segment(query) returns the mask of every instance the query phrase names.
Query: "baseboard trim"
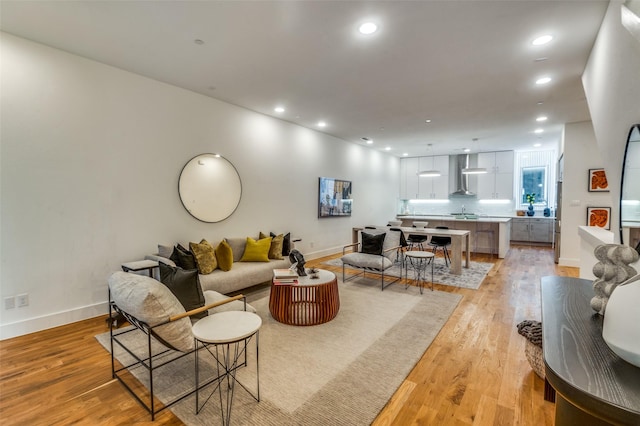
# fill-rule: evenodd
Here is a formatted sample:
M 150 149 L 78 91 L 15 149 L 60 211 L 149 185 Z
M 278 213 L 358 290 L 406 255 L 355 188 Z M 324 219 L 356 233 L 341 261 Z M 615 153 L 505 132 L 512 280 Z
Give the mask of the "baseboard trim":
M 337 246 L 339 247 L 334 247 L 326 249 L 319 251 L 307 253 L 304 254 L 306 260 L 312 260 L 327 256 L 338 254 L 342 253 L 343 246 Z
M 578 269 L 580 266 L 580 259 L 568 258 L 561 258 L 563 257 L 559 258 L 558 265 L 561 266 L 577 267 Z
M 37 317 L 0 325 L 0 340 L 4 340 L 48 329 L 107 314 L 108 312 L 108 304 L 106 301 L 65 311 L 49 314 Z

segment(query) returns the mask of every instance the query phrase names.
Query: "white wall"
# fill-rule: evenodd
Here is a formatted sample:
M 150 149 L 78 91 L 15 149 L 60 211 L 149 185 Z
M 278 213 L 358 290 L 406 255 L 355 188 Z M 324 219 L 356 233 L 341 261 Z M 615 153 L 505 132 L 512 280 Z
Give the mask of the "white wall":
M 580 239 L 577 227 L 587 225 L 586 207 L 607 207 L 612 206 L 612 192 L 588 192 L 588 169 L 603 167 L 603 161 L 597 145 L 591 121 L 566 124 L 564 128 L 564 160 L 563 189 L 560 256 L 559 265 L 580 267 Z
M 351 240 L 351 227 L 371 223 L 384 223 L 395 216 L 399 184 L 399 160 L 395 157 L 295 125 L 35 43 L 2 33 L 0 182 L 1 186 L 0 297 L 29 293 L 30 306 L 8 310 L 0 307 L 0 338 L 6 338 L 106 313 L 107 277 L 125 261 L 137 260 L 156 249 L 156 244 L 220 239 L 226 236 L 257 236 L 259 231 L 288 231 L 304 240 L 296 246 L 310 258 L 334 251 Z M 239 207 L 231 217 L 217 224 L 206 224 L 191 217 L 182 206 L 177 191 L 179 174 L 184 164 L 195 155 L 207 152 L 219 152 L 235 165 L 243 183 L 243 194 Z M 346 179 L 353 182 L 354 211 L 351 218 L 317 219 L 318 176 Z
M 634 38 L 621 24 L 621 1 L 615 0 L 610 3 L 582 78 L 601 159 L 602 166 L 605 167 L 614 202 L 612 206 L 612 229 L 619 243 L 619 200 L 622 163 L 627 136 L 631 125 L 640 122 L 640 41 Z

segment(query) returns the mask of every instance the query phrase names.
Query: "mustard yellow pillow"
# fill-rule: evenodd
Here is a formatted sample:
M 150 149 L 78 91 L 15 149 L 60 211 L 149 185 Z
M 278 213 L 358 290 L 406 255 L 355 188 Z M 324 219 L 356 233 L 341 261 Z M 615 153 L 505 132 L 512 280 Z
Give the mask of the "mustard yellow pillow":
M 283 252 L 284 234 L 280 234 L 272 237 L 272 239 L 268 255 L 268 259 L 279 259 L 277 260 L 283 259 Z M 259 238 L 261 239 L 265 238 L 269 238 L 269 236 L 260 232 Z
M 209 274 L 217 268 L 217 262 L 213 247 L 206 239 L 202 239 L 200 243 L 196 243 L 190 242 L 189 244 L 190 250 L 194 255 L 198 272 L 201 274 Z
M 257 241 L 250 237 L 247 237 L 246 247 L 243 255 L 240 261 L 245 262 L 269 262 L 268 254 L 271 243 L 271 237 L 260 239 Z
M 215 250 L 216 258 L 218 262 L 218 267 L 223 271 L 228 271 L 232 269 L 233 263 L 233 254 L 231 246 L 223 239 L 218 245 Z

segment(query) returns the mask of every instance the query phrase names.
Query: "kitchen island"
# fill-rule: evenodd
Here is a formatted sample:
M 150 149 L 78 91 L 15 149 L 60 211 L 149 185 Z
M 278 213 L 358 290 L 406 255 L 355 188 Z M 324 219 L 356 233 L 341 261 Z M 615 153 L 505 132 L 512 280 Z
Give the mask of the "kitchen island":
M 434 228 L 438 226 L 446 226 L 451 229 L 470 231 L 474 245 L 471 249 L 475 252 L 480 253 L 486 253 L 497 252 L 499 258 L 505 258 L 510 246 L 511 217 L 493 217 L 468 215 L 464 218 L 458 218 L 461 216 L 445 215 L 397 215 L 397 219 L 402 221 L 402 227 L 412 227 L 414 221 L 427 221 L 429 228 Z

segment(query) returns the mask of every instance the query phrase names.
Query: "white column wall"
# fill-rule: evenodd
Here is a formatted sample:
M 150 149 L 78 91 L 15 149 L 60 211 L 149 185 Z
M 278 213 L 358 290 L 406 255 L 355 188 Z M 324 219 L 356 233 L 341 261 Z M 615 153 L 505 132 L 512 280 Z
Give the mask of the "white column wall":
M 140 259 L 156 250 L 156 244 L 220 239 L 226 236 L 257 236 L 259 231 L 289 232 L 304 240 L 296 246 L 309 258 L 329 253 L 351 240 L 351 227 L 371 223 L 384 223 L 395 216 L 399 184 L 399 158 L 343 140 L 36 43 L 1 32 L 1 117 L 0 298 L 29 293 L 29 307 L 6 310 L 0 305 L 0 338 L 6 338 L 106 313 L 107 278 L 122 262 Z M 208 225 L 191 217 L 182 206 L 177 191 L 180 170 L 191 157 L 206 152 L 220 153 L 235 165 L 242 179 L 243 193 L 237 212 L 223 222 Z M 354 206 L 351 218 L 317 219 L 318 176 L 352 180 Z

